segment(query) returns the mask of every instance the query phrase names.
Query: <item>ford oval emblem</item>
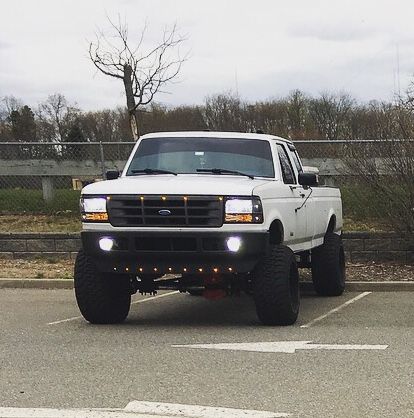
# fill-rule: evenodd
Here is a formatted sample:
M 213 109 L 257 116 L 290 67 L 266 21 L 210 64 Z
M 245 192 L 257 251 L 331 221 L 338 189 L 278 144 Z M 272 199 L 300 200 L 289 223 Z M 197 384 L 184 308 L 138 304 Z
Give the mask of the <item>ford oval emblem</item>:
M 166 216 L 171 215 L 171 211 L 167 209 L 162 209 L 158 211 L 158 214 L 162 216 Z

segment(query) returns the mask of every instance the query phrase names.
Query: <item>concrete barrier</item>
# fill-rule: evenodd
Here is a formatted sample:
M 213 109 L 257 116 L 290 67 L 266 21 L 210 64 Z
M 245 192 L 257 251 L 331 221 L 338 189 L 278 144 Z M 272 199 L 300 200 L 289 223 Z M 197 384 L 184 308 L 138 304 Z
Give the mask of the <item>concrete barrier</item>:
M 37 259 L 41 258 L 46 259 L 54 258 L 67 259 L 74 259 L 81 245 L 80 233 L 4 233 L 0 235 L 0 259 Z M 354 262 L 382 262 L 386 261 L 403 263 L 414 264 L 414 241 L 410 241 L 395 233 L 351 232 L 344 232 L 343 237 L 347 260 Z

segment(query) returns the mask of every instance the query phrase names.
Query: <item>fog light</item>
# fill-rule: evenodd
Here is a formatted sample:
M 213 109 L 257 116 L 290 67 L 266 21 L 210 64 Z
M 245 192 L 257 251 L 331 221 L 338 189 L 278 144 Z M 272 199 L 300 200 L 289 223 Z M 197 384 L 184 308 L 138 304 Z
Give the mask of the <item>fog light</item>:
M 239 251 L 242 242 L 241 238 L 237 237 L 231 237 L 227 239 L 226 243 L 227 247 L 230 251 L 235 252 Z
M 99 244 L 100 248 L 104 251 L 109 251 L 113 248 L 114 244 L 114 240 L 111 238 L 104 237 L 99 240 Z

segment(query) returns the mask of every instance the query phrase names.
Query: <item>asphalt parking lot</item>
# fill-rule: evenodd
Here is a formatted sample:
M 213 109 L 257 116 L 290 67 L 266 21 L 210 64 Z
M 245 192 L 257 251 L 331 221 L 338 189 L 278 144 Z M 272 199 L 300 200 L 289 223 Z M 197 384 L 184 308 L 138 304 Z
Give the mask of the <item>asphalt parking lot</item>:
M 93 326 L 81 319 L 71 290 L 45 290 L 1 289 L 0 294 L 0 415 L 15 408 L 123 408 L 132 401 L 176 404 L 269 411 L 275 414 L 266 416 L 325 417 L 414 417 L 414 294 L 409 292 L 346 293 L 339 298 L 321 298 L 310 293 L 303 295 L 300 315 L 297 325 L 289 327 L 264 327 L 257 322 L 252 301 L 247 297 L 235 297 L 213 302 L 198 297 L 165 291 L 156 298 L 136 296 L 126 324 L 111 326 Z

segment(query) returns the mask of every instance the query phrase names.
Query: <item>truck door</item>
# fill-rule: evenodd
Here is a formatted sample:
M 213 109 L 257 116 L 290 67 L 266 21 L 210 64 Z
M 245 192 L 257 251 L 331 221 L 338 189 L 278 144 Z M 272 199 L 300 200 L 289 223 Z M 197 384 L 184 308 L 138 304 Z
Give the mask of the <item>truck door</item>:
M 298 211 L 304 211 L 306 218 L 306 236 L 307 240 L 311 240 L 314 236 L 315 224 L 314 199 L 309 188 L 305 189 L 302 185 L 297 184 L 298 189 L 303 200 L 301 204 L 301 209 Z M 288 144 L 288 153 L 295 169 L 296 169 L 296 175 L 303 171 L 302 165 L 295 147 L 293 144 Z
M 305 198 L 303 188 L 297 184 L 297 176 L 293 168 L 292 163 L 289 157 L 287 148 L 281 144 L 277 144 L 277 148 L 283 182 L 286 184 L 286 192 L 288 197 L 286 206 L 288 210 L 287 217 L 287 224 L 285 226 L 285 241 L 289 246 L 293 246 L 303 241 L 307 235 L 307 212 L 305 206 L 300 209 Z M 286 226 L 290 229 L 286 231 Z

